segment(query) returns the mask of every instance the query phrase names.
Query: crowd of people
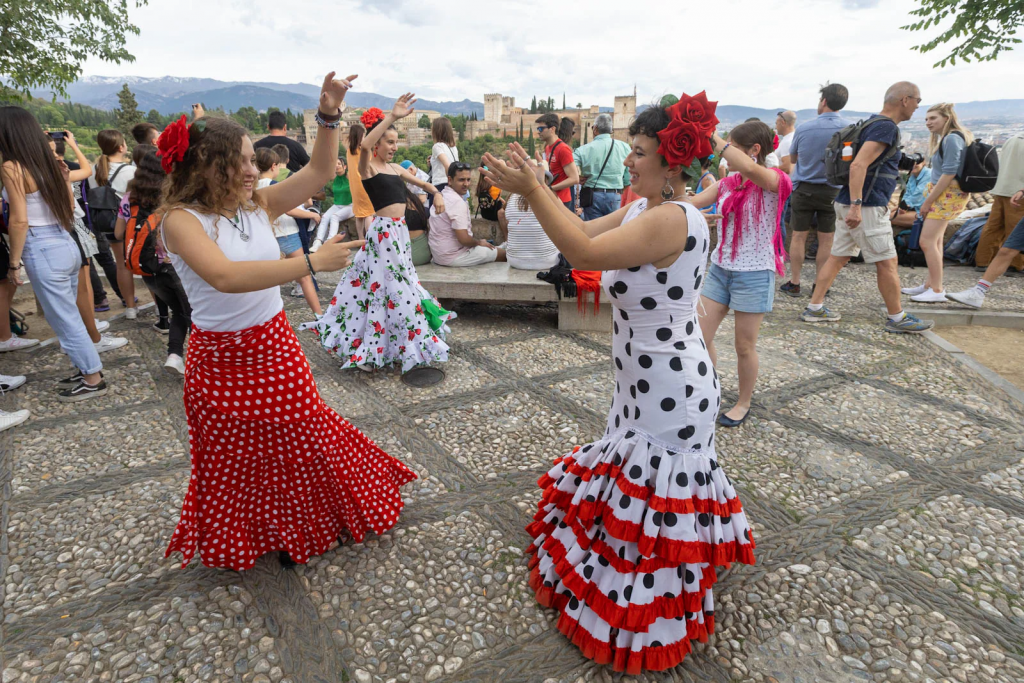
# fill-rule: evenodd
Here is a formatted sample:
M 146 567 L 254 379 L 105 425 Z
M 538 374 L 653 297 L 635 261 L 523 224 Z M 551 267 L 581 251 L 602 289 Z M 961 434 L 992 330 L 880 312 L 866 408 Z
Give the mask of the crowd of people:
M 306 300 L 315 319 L 300 324 L 347 368 L 402 371 L 447 360 L 449 323 L 456 319 L 419 283 L 417 265 L 471 268 L 501 261 L 524 270 L 570 269 L 596 273 L 613 309 L 611 410 L 602 436 L 558 458 L 538 482 L 544 492 L 529 531 L 530 584 L 541 604 L 559 611 L 558 628 L 589 657 L 629 673 L 674 667 L 713 630 L 716 567 L 753 563 L 755 544 L 741 503 L 716 454 L 716 428 L 736 428 L 749 418 L 758 374 L 757 336 L 789 261 L 789 278 L 778 290 L 799 297 L 807 233 L 818 231 L 817 276 L 801 319 L 812 324 L 842 319 L 823 303 L 839 271 L 855 256 L 874 266 L 890 333 L 920 333 L 933 325 L 903 310 L 892 225 L 917 224 L 928 271 L 926 282 L 902 291 L 920 303 L 949 299 L 980 308 L 991 285 L 1021 257 L 1024 215 L 1024 135 L 1004 147 L 988 241 L 985 276 L 969 291 L 946 295 L 942 282 L 942 234 L 967 203 L 960 179 L 973 139 L 949 103 L 929 108 L 930 161 L 903 154 L 898 124 L 911 118 L 923 98 L 914 83 L 897 82 L 885 93 L 880 113 L 856 124 L 841 117 L 849 95 L 839 83 L 822 87 L 815 120 L 799 123 L 793 110 L 779 112 L 774 126 L 752 119 L 719 136 L 715 106 L 704 93 L 648 107 L 630 123 L 630 144 L 614 139 L 610 115 L 595 117 L 592 142 L 572 149 L 572 122 L 544 113 L 535 124 L 544 148 L 533 157 L 514 142 L 504 158 L 484 154 L 474 189 L 472 165 L 460 159 L 450 120 L 434 120 L 429 168 L 394 162 L 399 140 L 396 122 L 415 113 L 415 95 L 405 93 L 388 113 L 372 107 L 340 140 L 344 99 L 356 76 L 338 79 L 331 72 L 322 85 L 311 154 L 289 137 L 284 116 L 269 115 L 271 134 L 255 142 L 237 122 L 196 110 L 161 131 L 146 123 L 136 127 L 131 155 L 121 132 L 100 131 L 98 161 L 91 163 L 67 131 L 47 135 L 24 108 L 0 107 L 0 153 L 6 214 L 0 352 L 31 348 L 39 342 L 12 333 L 9 310 L 17 287 L 30 281 L 43 313 L 76 371 L 57 388 L 60 401 L 85 401 L 106 393 L 101 354 L 129 343 L 94 318 L 111 307 L 97 264 L 130 320 L 137 319 L 136 275 L 158 305 L 156 331 L 168 334 L 166 369 L 182 377 L 193 471 L 167 553 L 180 552 L 185 567 L 197 553 L 206 566 L 245 570 L 272 551 L 286 567 L 394 526 L 404 506 L 399 488 L 417 476 L 323 403 L 282 301 L 282 284 Z M 716 333 L 729 311 L 734 311 L 739 400 L 723 409 L 717 368 Z M 470 201 L 475 196 L 480 214 L 499 227 L 499 241 L 474 237 Z M 341 270 L 340 281 L 323 309 L 316 274 Z M 909 175 L 900 209 L 888 208 L 903 170 Z M 29 417 L 24 411 L 0 414 L 0 429 Z M 25 376 L 0 376 L 4 392 L 24 384 Z M 342 223 L 352 219 L 358 240 L 346 243 Z M 715 245 L 707 217 L 719 221 Z M 334 204 L 320 215 L 327 188 Z

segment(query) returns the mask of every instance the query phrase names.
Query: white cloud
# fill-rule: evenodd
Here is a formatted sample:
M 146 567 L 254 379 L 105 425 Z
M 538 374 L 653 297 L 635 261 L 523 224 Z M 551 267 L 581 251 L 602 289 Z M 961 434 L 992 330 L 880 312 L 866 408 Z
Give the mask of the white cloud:
M 996 61 L 936 70 L 931 67 L 944 53 L 920 54 L 910 48 L 926 36 L 903 31 L 916 0 L 774 0 L 723 0 L 711 3 L 671 3 L 664 0 L 592 0 L 587 4 L 538 0 L 470 2 L 343 0 L 327 3 L 308 0 L 232 0 L 228 3 L 191 1 L 178 3 L 157 2 L 129 12 L 143 33 L 128 40 L 137 62 L 118 66 L 96 61 L 86 64 L 86 75 L 199 76 L 227 80 L 319 83 L 326 71 L 359 72 L 358 89 L 393 96 L 410 89 L 425 99 L 481 100 L 484 92 L 501 92 L 528 103 L 533 95 L 574 103 L 611 105 L 612 96 L 631 93 L 635 84 L 641 102 L 650 102 L 664 94 L 705 90 L 721 103 L 798 109 L 815 106 L 818 86 L 827 81 L 844 83 L 851 91 L 850 109 L 878 109 L 885 89 L 893 81 L 907 79 L 919 83 L 926 102 L 1024 98 L 1019 74 L 1024 66 L 1024 49 L 1004 54 Z

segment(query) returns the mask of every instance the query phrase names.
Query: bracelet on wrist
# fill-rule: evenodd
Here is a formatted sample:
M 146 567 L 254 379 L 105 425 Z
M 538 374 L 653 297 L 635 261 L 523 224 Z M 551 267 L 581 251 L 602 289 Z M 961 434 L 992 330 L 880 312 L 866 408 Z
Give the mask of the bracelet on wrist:
M 315 276 L 316 272 L 313 267 L 311 263 L 310 255 L 308 253 L 304 254 L 304 255 L 308 270 L 311 276 Z
M 315 121 L 318 126 L 329 129 L 336 129 L 340 127 L 341 123 L 341 114 L 339 108 L 339 113 L 333 116 L 328 117 L 318 110 L 315 116 Z

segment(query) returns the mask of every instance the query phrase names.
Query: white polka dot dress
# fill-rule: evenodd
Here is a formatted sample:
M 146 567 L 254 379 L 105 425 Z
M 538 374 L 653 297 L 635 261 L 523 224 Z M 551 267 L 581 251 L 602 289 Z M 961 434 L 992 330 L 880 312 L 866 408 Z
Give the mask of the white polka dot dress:
M 415 474 L 372 442 L 322 401 L 298 341 L 283 311 L 267 322 L 238 332 L 208 332 L 192 327 L 186 365 L 184 398 L 189 429 L 191 476 L 181 515 L 165 555 L 181 551 L 184 568 L 198 551 L 205 566 L 247 570 L 265 553 L 284 549 L 299 564 L 326 551 L 344 530 L 360 542 L 370 530 L 381 535 L 395 524 L 403 507 L 399 487 L 416 478 Z
M 560 610 L 558 628 L 590 658 L 631 674 L 674 667 L 690 652 L 692 639 L 704 641 L 714 628 L 713 584 L 717 581 L 715 566 L 754 562 L 754 540 L 735 490 L 716 460 L 714 435 L 721 390 L 698 325 L 697 307 L 709 249 L 709 233 L 704 217 L 690 205 L 677 203 L 686 211 L 689 235 L 684 253 L 669 268 L 657 269 L 652 265 L 604 273 L 601 281 L 613 307 L 613 353 L 617 378 L 605 436 L 556 460 L 555 466 L 538 481 L 544 492 L 535 520 L 527 529 L 535 541 L 530 547 L 531 584 L 540 603 Z M 643 198 L 633 205 L 623 222 L 636 218 L 647 206 Z
M 448 330 L 446 322 L 457 317 L 454 312 L 445 312 L 441 327 L 434 331 L 425 313 L 424 302 L 440 305 L 420 283 L 411 255 L 411 244 L 405 219 L 376 216 L 367 232 L 365 245 L 357 254 L 351 265 L 343 274 L 329 305 L 319 320 L 301 325 L 300 329 L 315 331 L 322 346 L 343 360 L 342 368 L 362 366 L 381 368 L 400 363 L 404 372 L 418 365 L 447 360 L 449 348 L 443 337 Z

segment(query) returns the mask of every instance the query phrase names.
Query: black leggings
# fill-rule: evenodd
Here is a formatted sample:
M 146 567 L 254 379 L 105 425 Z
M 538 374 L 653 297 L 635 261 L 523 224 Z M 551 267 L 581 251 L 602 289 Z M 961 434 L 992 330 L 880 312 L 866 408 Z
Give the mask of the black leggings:
M 158 304 L 162 302 L 165 308 L 170 307 L 172 314 L 170 320 L 170 325 L 168 343 L 168 354 L 175 354 L 179 356 L 184 356 L 184 341 L 191 324 L 191 310 L 186 293 L 172 265 L 163 264 L 160 270 L 155 276 L 142 278 Z
M 120 292 L 117 280 L 117 272 L 116 263 L 111 251 L 111 246 L 107 238 L 101 233 L 94 233 L 99 251 L 94 257 L 95 262 L 103 269 L 109 284 L 119 299 L 124 300 Z M 92 267 L 90 271 L 90 277 L 94 293 L 94 304 L 98 304 L 108 297 L 98 274 L 98 268 Z

